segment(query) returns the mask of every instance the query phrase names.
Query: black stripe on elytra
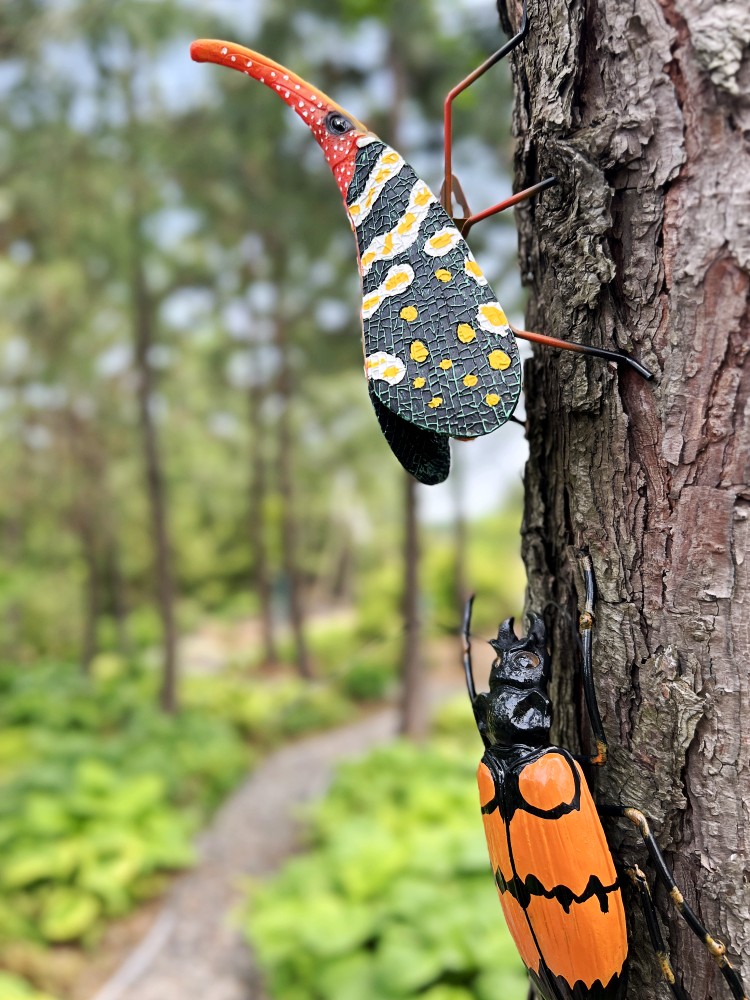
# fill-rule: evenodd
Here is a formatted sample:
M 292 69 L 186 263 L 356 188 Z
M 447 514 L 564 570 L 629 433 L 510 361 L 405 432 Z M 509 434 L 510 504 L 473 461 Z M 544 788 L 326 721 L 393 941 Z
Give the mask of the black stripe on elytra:
M 574 781 L 574 795 L 569 803 L 561 803 L 551 809 L 541 809 L 533 806 L 524 800 L 519 788 L 515 787 L 519 800 L 515 807 L 533 815 L 545 819 L 556 820 L 569 813 L 579 811 L 581 800 L 581 779 L 579 771 L 572 763 L 568 761 Z
M 529 875 L 523 880 L 515 876 L 507 882 L 499 868 L 495 872 L 496 885 L 501 894 L 507 892 L 516 899 L 524 910 L 528 907 L 532 896 L 543 897 L 547 899 L 556 899 L 568 914 L 573 903 L 582 903 L 593 897 L 597 898 L 602 913 L 607 913 L 609 909 L 609 894 L 618 891 L 620 887 L 619 877 L 612 885 L 604 886 L 596 875 L 591 875 L 583 892 L 577 895 L 566 885 L 558 885 L 548 891 L 535 875 Z
M 547 964 L 542 960 L 538 974 L 531 970 L 529 972 L 536 991 L 542 1000 L 613 1000 L 624 995 L 628 977 L 628 966 L 627 959 L 620 972 L 612 976 L 606 985 L 597 979 L 589 986 L 579 980 L 571 985 L 562 977 L 553 973 Z

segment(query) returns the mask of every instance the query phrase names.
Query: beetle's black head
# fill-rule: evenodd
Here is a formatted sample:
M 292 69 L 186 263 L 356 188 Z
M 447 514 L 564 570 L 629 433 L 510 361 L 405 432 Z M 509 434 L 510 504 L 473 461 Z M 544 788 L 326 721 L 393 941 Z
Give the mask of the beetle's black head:
M 498 654 L 491 668 L 488 693 L 482 696 L 484 713 L 484 735 L 488 743 L 506 746 L 517 744 L 540 746 L 548 744 L 551 721 L 551 704 L 546 690 L 550 672 L 550 662 L 546 647 L 546 632 L 543 620 L 532 613 L 529 617 L 529 633 L 519 639 L 513 631 L 513 619 L 506 620 L 499 628 L 497 638 L 489 642 Z

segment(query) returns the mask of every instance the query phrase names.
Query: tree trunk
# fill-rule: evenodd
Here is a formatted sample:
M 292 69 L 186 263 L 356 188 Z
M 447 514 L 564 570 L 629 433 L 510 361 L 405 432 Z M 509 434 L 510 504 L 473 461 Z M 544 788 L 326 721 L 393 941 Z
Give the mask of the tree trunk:
M 134 93 L 133 69 L 124 81 L 123 94 L 128 115 L 129 163 L 131 176 L 130 257 L 130 302 L 135 365 L 137 376 L 137 398 L 140 436 L 151 524 L 157 604 L 162 628 L 163 658 L 160 703 L 164 712 L 173 713 L 177 711 L 177 635 L 174 611 L 175 591 L 169 534 L 165 483 L 156 423 L 153 415 L 154 381 L 150 355 L 154 345 L 155 305 L 149 290 L 144 264 L 145 242 L 142 233 L 144 214 L 142 190 L 144 179 L 140 164 L 139 134 Z
M 275 641 L 272 612 L 272 594 L 268 562 L 264 508 L 267 490 L 266 462 L 261 412 L 264 390 L 260 384 L 250 384 L 248 391 L 248 421 L 250 433 L 250 470 L 251 476 L 249 490 L 249 531 L 252 560 L 253 585 L 258 596 L 260 613 L 262 660 L 264 666 L 276 663 L 278 659 Z
M 125 581 L 123 577 L 120 554 L 120 548 L 115 523 L 109 523 L 108 530 L 106 561 L 106 570 L 108 578 L 112 612 L 115 622 L 118 652 L 125 657 L 132 657 L 133 650 L 128 629 L 128 613 Z
M 462 462 L 458 454 L 458 449 L 453 448 L 452 453 L 452 474 L 451 478 L 453 517 L 454 573 L 454 606 L 462 610 L 470 592 L 468 581 L 467 559 L 468 555 L 468 530 L 466 514 L 465 487 Z M 463 647 L 462 635 L 459 639 L 461 651 Z
M 279 480 L 282 510 L 282 558 L 287 585 L 290 622 L 295 646 L 295 661 L 298 673 L 304 678 L 311 680 L 313 673 L 306 637 L 303 592 L 303 583 L 298 561 L 298 526 L 295 502 L 294 475 L 294 440 L 292 428 L 292 373 L 289 356 L 289 347 L 284 318 L 276 321 L 274 341 L 280 361 L 278 387 L 282 402 L 282 408 L 278 423 L 279 469 Z
M 750 373 L 745 365 L 750 327 L 750 155 L 746 144 L 750 107 L 740 95 L 750 79 L 750 15 L 743 1 L 713 5 L 692 1 L 570 3 L 532 5 L 530 37 L 514 58 L 518 188 L 554 173 L 561 183 L 520 213 L 521 270 L 530 285 L 528 328 L 594 345 L 628 349 L 655 371 L 655 382 L 573 355 L 538 351 L 525 372 L 530 448 L 526 477 L 524 556 L 529 575 L 528 607 L 544 611 L 552 630 L 556 740 L 576 750 L 587 739 L 575 654 L 576 546 L 586 543 L 591 549 L 599 591 L 594 649 L 597 689 L 611 750 L 611 762 L 595 779 L 597 800 L 642 806 L 688 900 L 750 977 L 750 901 L 746 887 L 749 838 L 750 765 L 743 712 L 749 697 L 748 532 L 750 441 Z M 729 998 L 728 989 L 707 954 L 657 890 L 656 899 L 680 981 L 693 998 Z M 635 959 L 628 998 L 666 997 L 634 898 L 629 898 Z M 606 826 L 617 859 L 639 860 L 653 882 L 653 870 L 633 832 L 609 821 Z M 521 9 L 512 2 L 501 13 L 505 29 L 517 30 Z
M 86 570 L 83 599 L 83 630 L 81 660 L 82 671 L 86 674 L 90 673 L 91 664 L 98 651 L 98 638 L 97 634 L 100 611 L 100 577 L 97 541 L 93 524 L 83 523 L 80 531 L 83 557 Z
M 404 473 L 404 500 L 405 528 L 404 553 L 404 589 L 402 599 L 402 611 L 404 626 L 404 636 L 401 654 L 401 699 L 399 723 L 399 730 L 403 735 L 416 740 L 424 738 L 427 726 L 426 686 L 421 646 L 421 631 L 419 574 L 420 554 L 417 497 L 417 482 L 410 474 Z
M 414 740 L 422 739 L 426 735 L 428 718 L 426 705 L 427 689 L 424 660 L 422 656 L 422 626 L 420 614 L 420 565 L 421 551 L 419 534 L 417 482 L 411 475 L 405 473 L 403 514 L 404 538 L 402 609 L 404 631 L 401 652 L 400 677 L 401 682 L 399 728 L 402 734 Z M 391 25 L 388 50 L 388 68 L 392 79 L 393 93 L 389 125 L 390 139 L 396 149 L 408 149 L 408 138 L 401 136 L 405 107 L 410 85 L 401 48 L 401 42 L 395 26 Z
M 168 533 L 165 488 L 157 431 L 152 411 L 153 399 L 153 380 L 149 354 L 154 343 L 152 305 L 148 294 L 143 266 L 139 253 L 139 235 L 134 231 L 133 242 L 132 288 L 133 302 L 133 330 L 136 366 L 138 377 L 138 401 L 139 423 L 151 522 L 156 581 L 156 596 L 162 627 L 163 655 L 162 680 L 160 702 L 164 712 L 173 713 L 177 707 L 176 678 L 176 646 L 177 642 L 174 606 L 175 593 L 172 570 L 172 559 Z M 138 231 L 140 220 L 136 214 L 133 221 L 133 229 Z

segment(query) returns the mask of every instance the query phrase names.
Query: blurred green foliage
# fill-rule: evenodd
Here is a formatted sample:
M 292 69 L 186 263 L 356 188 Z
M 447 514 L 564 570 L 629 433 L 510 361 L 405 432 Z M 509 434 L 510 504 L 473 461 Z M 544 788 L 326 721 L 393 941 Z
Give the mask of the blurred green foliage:
M 45 992 L 40 992 L 24 980 L 17 976 L 0 971 L 0 996 L 5 1000 L 55 1000 L 52 996 Z
M 0 951 L 18 939 L 40 947 L 95 940 L 105 922 L 159 891 L 168 871 L 191 863 L 191 836 L 263 747 L 349 717 L 352 702 L 382 697 L 395 684 L 401 635 L 401 473 L 377 429 L 362 376 L 356 257 L 329 170 L 295 117 L 268 93 L 254 92 L 240 75 L 188 63 L 187 44 L 196 35 L 236 37 L 281 59 L 351 106 L 388 140 L 398 139 L 435 188 L 440 183 L 441 101 L 447 89 L 497 46 L 496 14 L 452 5 L 338 0 L 325 6 L 269 0 L 261 6 L 86 0 L 11 0 L 3 9 L 0 30 L 0 177 L 0 359 L 4 371 L 0 391 L 0 658 L 10 666 L 0 668 Z M 258 568 L 250 536 L 264 538 L 275 621 L 283 618 L 294 572 L 319 602 L 353 609 L 344 622 L 310 623 L 309 641 L 320 680 L 312 685 L 253 672 L 250 661 L 220 675 L 185 677 L 183 714 L 171 720 L 155 711 L 158 677 L 133 662 L 160 644 L 163 627 L 153 605 L 153 538 L 141 458 L 134 345 L 144 314 L 155 341 L 147 359 L 155 384 L 149 402 L 159 434 L 181 630 L 193 628 L 207 615 L 231 619 L 258 614 Z M 497 615 L 517 611 L 522 586 L 516 511 L 471 527 L 467 557 L 470 585 L 478 589 L 477 628 L 495 628 Z M 481 88 L 495 107 L 507 83 L 501 72 L 464 96 L 455 129 L 457 165 L 486 162 L 491 177 L 498 171 L 508 129 L 482 110 Z M 425 533 L 423 618 L 445 634 L 458 630 L 456 539 L 448 526 Z M 281 413 L 290 414 L 294 498 L 281 478 Z M 283 565 L 284 512 L 291 505 L 298 521 L 297 567 Z M 440 848 L 471 894 L 473 883 L 449 831 Z M 513 252 L 491 254 L 487 274 L 494 282 L 514 267 Z M 446 982 L 432 989 L 431 1000 L 459 1000 L 463 987 Z M 0 977 L 0 997 L 42 997 Z M 89 679 L 67 665 L 27 666 L 45 658 L 90 664 Z M 282 361 L 290 368 L 292 396 L 283 399 L 278 375 Z M 264 475 L 260 510 L 249 504 L 249 490 Z M 135 291 L 134 264 L 143 272 L 145 306 Z M 434 757 L 450 771 L 453 750 L 433 749 Z M 405 748 L 393 752 L 418 782 Z M 397 786 L 408 816 L 420 812 Z M 292 661 L 292 650 L 280 637 L 281 660 Z M 404 923 L 404 901 L 390 913 Z M 387 97 L 402 90 L 400 109 Z
M 191 842 L 194 831 L 248 767 L 249 753 L 231 722 L 216 712 L 193 709 L 168 719 L 155 706 L 156 678 L 149 672 L 133 669 L 124 674 L 111 660 L 102 664 L 101 676 L 85 679 L 76 668 L 54 665 L 26 670 L 3 667 L 0 674 L 0 956 L 4 944 L 21 939 L 41 944 L 94 940 L 105 919 L 122 915 L 140 901 L 162 890 L 163 873 L 188 866 L 195 859 Z
M 272 1000 L 402 1000 L 415 997 L 435 1000 L 524 1000 L 528 984 L 514 945 L 506 931 L 489 867 L 474 778 L 480 747 L 465 697 L 439 712 L 436 737 L 424 747 L 400 742 L 341 767 L 327 797 L 308 814 L 308 851 L 290 861 L 273 880 L 251 889 L 245 927 L 263 968 Z
M 72 666 L 50 665 L 24 670 L 5 667 L 0 672 L 0 961 L 5 945 L 22 939 L 39 945 L 95 941 L 106 919 L 119 916 L 163 889 L 165 873 L 188 866 L 195 860 L 191 837 L 251 764 L 258 751 L 289 737 L 344 721 L 351 713 L 351 705 L 330 682 L 308 684 L 297 679 L 265 680 L 235 671 L 185 680 L 185 709 L 176 717 L 166 717 L 156 707 L 157 674 L 110 656 L 99 656 L 89 679 Z
M 359 586 L 351 568 L 385 566 L 362 606 L 376 635 L 392 614 L 402 533 L 400 470 L 379 433 L 362 376 L 356 255 L 330 172 L 310 136 L 280 100 L 239 74 L 188 62 L 190 37 L 234 37 L 281 59 L 351 107 L 387 140 L 399 142 L 436 190 L 440 180 L 441 104 L 447 89 L 494 49 L 500 35 L 494 9 L 417 2 L 406 5 L 340 0 L 325 5 L 267 0 L 260 9 L 189 2 L 11 0 L 0 19 L 0 177 L 0 363 L 0 459 L 4 483 L 0 504 L 0 656 L 18 663 L 44 657 L 88 659 L 91 648 L 132 652 L 158 644 L 163 630 L 152 601 L 154 544 L 142 468 L 134 347 L 138 313 L 132 271 L 135 260 L 143 268 L 154 347 L 148 359 L 154 382 L 151 406 L 159 437 L 181 628 L 187 629 L 204 613 L 223 613 L 230 604 L 255 613 L 253 531 L 262 533 L 277 616 L 286 608 L 290 574 L 281 557 L 285 510 L 291 505 L 299 523 L 296 558 L 305 586 L 324 599 L 350 599 Z M 501 114 L 485 112 L 507 93 L 508 77 L 502 66 L 463 97 L 455 122 L 457 171 L 473 168 L 477 204 L 502 186 L 509 130 Z M 280 415 L 289 410 L 294 497 L 281 481 Z M 487 275 L 495 283 L 515 267 L 511 237 L 509 252 L 488 254 Z M 289 366 L 294 393 L 284 400 L 278 383 L 281 361 Z M 249 492 L 264 473 L 260 510 L 250 509 Z M 511 220 L 492 222 L 496 237 Z M 481 258 L 482 229 L 472 241 Z

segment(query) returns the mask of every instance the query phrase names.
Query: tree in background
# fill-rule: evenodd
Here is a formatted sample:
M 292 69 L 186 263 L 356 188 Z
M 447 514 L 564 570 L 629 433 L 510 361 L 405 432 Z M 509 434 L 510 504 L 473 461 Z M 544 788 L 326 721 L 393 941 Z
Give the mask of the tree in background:
M 594 344 L 631 350 L 657 373 L 652 385 L 592 362 L 547 352 L 535 356 L 526 373 L 531 455 L 527 470 L 524 545 L 531 609 L 567 607 L 569 618 L 551 610 L 557 740 L 575 748 L 584 729 L 574 673 L 575 547 L 586 542 L 592 551 L 600 593 L 594 656 L 612 763 L 598 779 L 598 799 L 644 806 L 688 900 L 747 968 L 750 955 L 750 908 L 743 887 L 748 853 L 746 803 L 750 794 L 750 764 L 743 735 L 750 649 L 747 625 L 747 514 L 750 443 L 748 357 L 750 238 L 746 224 L 750 194 L 750 158 L 743 133 L 749 126 L 744 84 L 750 77 L 750 53 L 740 40 L 731 5 L 624 5 L 606 0 L 598 5 L 531 6 L 532 33 L 515 58 L 518 186 L 553 172 L 561 183 L 520 213 L 522 271 L 530 280 L 529 328 Z M 691 996 L 725 997 L 727 988 L 708 957 L 658 890 L 656 897 L 684 987 Z M 642 1000 L 663 995 L 655 960 L 643 959 L 632 976 L 629 996 Z M 617 855 L 631 859 L 641 852 L 630 830 L 610 829 Z M 636 920 L 634 951 L 645 956 L 649 948 L 643 923 Z M 519 9 L 513 4 L 501 8 L 505 28 L 518 24 Z
M 1 131 L 0 276 L 4 302 L 0 341 L 6 375 L 0 400 L 0 456 L 8 485 L 0 501 L 0 609 L 9 629 L 3 639 L 9 657 L 31 660 L 43 653 L 89 661 L 101 649 L 162 647 L 165 707 L 175 704 L 174 671 L 178 629 L 225 608 L 262 613 L 267 661 L 284 653 L 272 625 L 297 617 L 296 664 L 306 661 L 305 610 L 359 595 L 361 570 L 387 569 L 405 551 L 400 472 L 380 434 L 362 382 L 358 284 L 352 242 L 330 174 L 308 134 L 283 106 L 236 74 L 202 71 L 188 60 L 187 45 L 196 35 L 237 36 L 240 31 L 185 1 L 155 5 L 128 2 L 111 9 L 94 0 L 59 4 L 16 0 L 0 18 L 0 43 L 5 58 Z M 440 185 L 443 93 L 493 45 L 426 4 L 403 10 L 342 1 L 324 14 L 300 4 L 293 20 L 286 6 L 268 4 L 242 40 L 275 55 L 349 104 L 388 139 L 398 116 L 421 174 Z M 398 597 L 389 584 L 381 589 L 381 629 L 398 629 Z M 467 96 L 465 130 L 486 137 L 488 129 L 475 101 Z M 471 145 L 471 160 L 496 162 L 481 140 Z M 291 616 L 283 598 L 295 594 L 297 612 Z

